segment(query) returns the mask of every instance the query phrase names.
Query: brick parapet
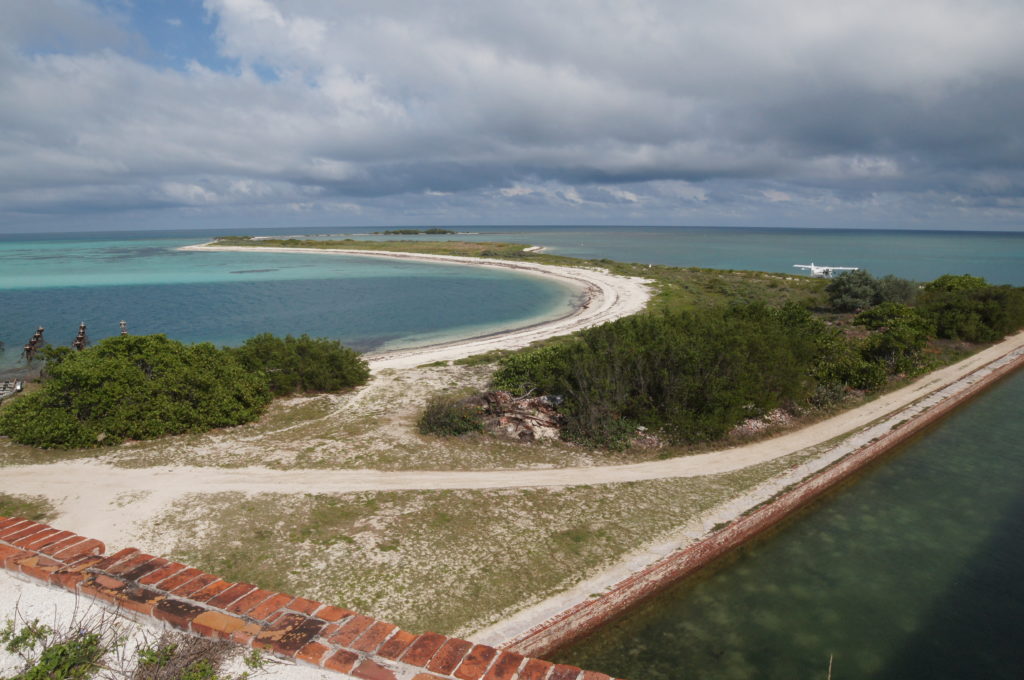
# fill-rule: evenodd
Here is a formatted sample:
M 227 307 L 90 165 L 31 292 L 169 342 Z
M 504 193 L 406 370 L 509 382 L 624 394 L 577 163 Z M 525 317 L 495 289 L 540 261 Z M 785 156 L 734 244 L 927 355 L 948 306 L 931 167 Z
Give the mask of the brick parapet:
M 186 565 L 128 548 L 106 556 L 104 543 L 26 519 L 0 516 L 0 564 L 11 573 L 106 604 L 127 616 L 204 637 L 229 640 L 305 664 L 368 680 L 613 680 L 608 676 L 430 632 L 417 634 L 340 607 L 259 588 L 251 584 L 229 582 Z
M 669 586 L 688 576 L 773 527 L 844 481 L 896 446 L 908 440 L 1008 374 L 1024 366 L 1024 350 L 1016 350 L 973 372 L 964 386 L 917 415 L 896 425 L 884 435 L 861 447 L 764 504 L 693 544 L 659 560 L 621 580 L 600 596 L 581 601 L 534 627 L 501 644 L 500 648 L 528 655 L 544 656 L 581 638 Z

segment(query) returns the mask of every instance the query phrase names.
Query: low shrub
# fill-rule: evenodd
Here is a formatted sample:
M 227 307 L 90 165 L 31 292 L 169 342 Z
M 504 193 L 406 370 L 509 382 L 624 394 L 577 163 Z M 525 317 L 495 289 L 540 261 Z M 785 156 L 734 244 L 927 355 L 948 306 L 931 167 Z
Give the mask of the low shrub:
M 429 400 L 417 424 L 420 433 L 444 436 L 458 436 L 483 430 L 483 421 L 480 409 L 464 400 L 453 395 L 436 395 Z

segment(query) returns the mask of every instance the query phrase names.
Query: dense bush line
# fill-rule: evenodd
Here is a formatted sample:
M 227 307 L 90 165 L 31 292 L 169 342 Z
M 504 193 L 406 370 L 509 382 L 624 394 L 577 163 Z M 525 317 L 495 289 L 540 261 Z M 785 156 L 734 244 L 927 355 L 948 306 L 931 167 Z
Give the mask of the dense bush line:
M 297 338 L 290 335 L 280 338 L 266 332 L 249 339 L 239 347 L 226 349 L 245 369 L 265 375 L 271 391 L 278 396 L 299 392 L 332 392 L 364 384 L 369 376 L 368 366 L 358 353 L 337 341 L 324 338 L 314 339 L 305 334 Z
M 891 276 L 876 278 L 865 270 L 842 272 L 826 286 L 830 309 L 839 312 L 852 312 L 866 310 L 888 303 L 915 304 L 918 314 L 931 324 L 930 334 L 940 338 L 978 342 L 993 342 L 1024 326 L 1024 289 L 1006 285 L 990 285 L 984 278 L 968 275 L 944 275 L 929 283 L 919 286 L 907 280 Z
M 500 360 L 493 387 L 514 392 L 560 395 L 566 400 L 560 410 L 569 422 L 562 435 L 573 441 L 615 448 L 626 445 L 640 426 L 657 432 L 674 444 L 716 440 L 747 418 L 760 416 L 779 406 L 793 410 L 830 405 L 842 399 L 850 389 L 870 391 L 882 387 L 893 375 L 915 375 L 932 367 L 925 349 L 933 336 L 979 342 L 994 341 L 1024 326 L 1024 289 L 990 285 L 974 276 L 946 276 L 922 287 L 894 276 L 876 279 L 866 272 L 854 271 L 838 277 L 826 289 L 835 310 L 862 310 L 851 322 L 865 331 L 850 334 L 827 324 L 796 303 L 774 308 L 757 304 L 638 315 L 578 333 L 571 341 L 510 355 Z M 906 304 L 916 298 L 917 308 Z
M 521 393 L 532 390 L 542 394 L 557 394 L 566 398 L 561 410 L 569 422 L 564 432 L 568 439 L 610 447 L 620 446 L 641 426 L 660 432 L 676 444 L 718 438 L 743 419 L 762 414 L 776 407 L 809 400 L 817 386 L 810 373 L 823 344 L 818 336 L 824 327 L 804 309 L 792 304 L 777 310 L 760 304 L 686 312 L 634 316 L 579 333 L 573 343 L 548 347 L 504 358 L 494 378 L 495 387 Z
M 90 349 L 64 355 L 60 362 L 47 366 L 48 375 L 40 390 L 20 398 L 0 411 L 0 432 L 21 443 L 48 448 L 71 448 L 113 444 L 128 439 L 151 439 L 167 434 L 199 431 L 256 420 L 271 398 L 264 377 L 245 371 L 242 366 L 209 343 L 186 345 L 159 335 L 108 338 Z
M 331 340 L 260 335 L 238 348 L 219 349 L 208 343 L 186 345 L 160 335 L 112 337 L 78 353 L 61 347 L 46 350 L 45 378 L 40 390 L 16 399 L 0 411 L 0 433 L 20 443 L 47 448 L 76 448 L 115 444 L 128 439 L 153 439 L 164 435 L 203 431 L 257 420 L 274 395 L 300 391 L 334 391 L 366 382 L 369 374 L 365 363 L 356 353 Z

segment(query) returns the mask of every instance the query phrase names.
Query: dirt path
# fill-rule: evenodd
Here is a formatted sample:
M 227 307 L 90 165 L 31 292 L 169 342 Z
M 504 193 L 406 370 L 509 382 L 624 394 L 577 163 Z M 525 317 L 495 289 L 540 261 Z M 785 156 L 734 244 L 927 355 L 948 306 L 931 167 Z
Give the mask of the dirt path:
M 301 253 L 387 258 L 513 270 L 525 274 L 553 279 L 578 291 L 584 302 L 563 317 L 489 335 L 426 346 L 367 355 L 372 369 L 391 368 L 408 368 L 437 361 L 457 359 L 498 349 L 517 349 L 551 337 L 567 334 L 636 313 L 644 309 L 650 296 L 649 281 L 641 278 L 614 275 L 599 269 L 554 266 L 528 262 L 513 262 L 494 259 L 385 251 L 332 249 L 225 246 L 203 244 L 180 248 L 192 251 L 213 251 Z
M 5 467 L 0 478 L 0 490 L 10 493 L 44 495 L 52 500 L 62 516 L 58 523 L 64 528 L 87 535 L 103 536 L 112 541 L 131 532 L 131 526 L 152 516 L 180 496 L 191 493 L 249 492 L 301 493 L 344 493 L 364 491 L 467 489 L 568 486 L 708 475 L 736 470 L 764 462 L 854 433 L 829 447 L 832 453 L 844 447 L 852 450 L 887 431 L 896 424 L 979 378 L 989 364 L 1004 362 L 1024 352 L 1024 332 L 962 361 L 934 372 L 901 389 L 820 423 L 768 440 L 699 455 L 634 464 L 553 469 L 471 471 L 383 471 L 359 469 L 321 470 L 273 470 L 255 467 L 236 469 L 173 467 L 118 469 L 93 460 Z

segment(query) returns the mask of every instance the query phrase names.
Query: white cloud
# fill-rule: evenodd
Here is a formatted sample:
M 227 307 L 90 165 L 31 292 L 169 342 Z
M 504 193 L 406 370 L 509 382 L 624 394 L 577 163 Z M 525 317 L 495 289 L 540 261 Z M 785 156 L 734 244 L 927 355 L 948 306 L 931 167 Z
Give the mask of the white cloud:
M 793 200 L 791 195 L 785 192 L 769 189 L 761 191 L 762 196 L 772 203 L 789 202 Z
M 1024 223 L 1013 202 L 1024 190 L 1024 74 L 1024 43 L 1015 34 L 1024 21 L 1024 6 L 1017 2 L 933 0 L 854 3 L 648 0 L 596 6 L 583 0 L 478 3 L 474 0 L 205 0 L 221 53 L 239 62 L 239 71 L 215 71 L 194 63 L 183 73 L 145 65 L 125 14 L 102 10 L 81 0 L 13 2 L 0 31 L 0 229 L 27 212 L 208 209 L 221 220 L 250 209 L 315 212 L 304 205 L 381 218 L 438 209 L 457 210 L 466 221 L 500 220 L 536 209 L 536 219 L 677 219 L 681 210 L 701 221 L 707 218 L 768 219 L 775 205 L 788 220 L 795 210 L 859 213 L 872 196 L 896 216 L 961 205 L 987 218 Z

